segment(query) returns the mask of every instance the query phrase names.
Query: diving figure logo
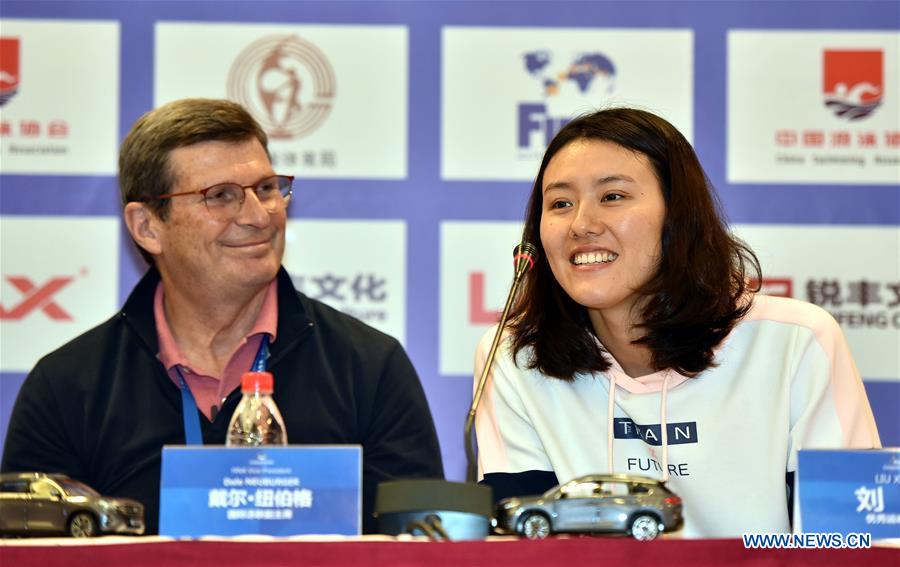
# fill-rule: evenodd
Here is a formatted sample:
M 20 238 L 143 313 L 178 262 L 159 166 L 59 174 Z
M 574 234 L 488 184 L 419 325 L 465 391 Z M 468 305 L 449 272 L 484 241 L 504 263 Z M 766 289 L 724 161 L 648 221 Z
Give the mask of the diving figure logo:
M 254 42 L 242 51 L 235 60 L 229 73 L 227 86 L 229 98 L 243 105 L 262 125 L 272 139 L 290 139 L 304 137 L 317 129 L 326 119 L 330 113 L 335 92 L 335 79 L 334 72 L 328 60 L 316 46 L 294 35 L 286 36 L 267 36 Z

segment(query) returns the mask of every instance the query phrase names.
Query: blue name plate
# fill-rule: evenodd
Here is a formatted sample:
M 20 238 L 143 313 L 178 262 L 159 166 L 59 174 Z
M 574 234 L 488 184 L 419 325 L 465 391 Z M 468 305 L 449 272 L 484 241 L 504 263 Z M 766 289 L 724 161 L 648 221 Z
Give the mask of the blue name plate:
M 262 534 L 280 536 L 303 534 L 326 534 L 357 535 L 361 534 L 361 497 L 362 453 L 359 445 L 242 448 L 166 446 L 162 450 L 159 535 L 179 537 L 188 536 Z
M 803 450 L 799 452 L 797 487 L 803 531 L 825 533 L 869 533 L 874 539 L 889 538 L 900 538 L 900 449 L 878 450 Z

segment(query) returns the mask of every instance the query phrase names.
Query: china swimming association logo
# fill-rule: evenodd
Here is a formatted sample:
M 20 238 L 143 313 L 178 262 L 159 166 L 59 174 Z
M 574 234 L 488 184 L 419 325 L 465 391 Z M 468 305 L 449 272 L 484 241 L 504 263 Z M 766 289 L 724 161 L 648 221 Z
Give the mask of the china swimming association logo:
M 883 52 L 879 50 L 825 50 L 823 64 L 823 83 L 824 103 L 836 116 L 852 121 L 862 119 L 868 116 L 880 106 L 884 96 L 883 81 Z
M 7 103 L 18 93 L 20 79 L 19 38 L 0 38 L 0 108 Z
M 229 72 L 227 88 L 229 97 L 247 108 L 262 125 L 270 137 L 277 139 L 288 139 L 304 137 L 312 132 L 324 122 L 330 113 L 336 85 L 334 72 L 328 60 L 316 46 L 296 36 L 265 36 L 243 50 L 235 60 Z

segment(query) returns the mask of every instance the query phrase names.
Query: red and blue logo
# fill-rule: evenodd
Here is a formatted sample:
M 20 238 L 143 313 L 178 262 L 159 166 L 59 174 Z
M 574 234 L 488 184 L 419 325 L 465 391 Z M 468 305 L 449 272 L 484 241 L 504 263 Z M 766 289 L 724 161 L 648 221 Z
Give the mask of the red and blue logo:
M 20 79 L 19 38 L 0 38 L 0 108 L 8 102 L 18 93 Z
M 825 106 L 837 116 L 850 121 L 866 118 L 880 106 L 884 97 L 883 74 L 883 52 L 879 50 L 825 50 L 823 62 L 823 89 Z

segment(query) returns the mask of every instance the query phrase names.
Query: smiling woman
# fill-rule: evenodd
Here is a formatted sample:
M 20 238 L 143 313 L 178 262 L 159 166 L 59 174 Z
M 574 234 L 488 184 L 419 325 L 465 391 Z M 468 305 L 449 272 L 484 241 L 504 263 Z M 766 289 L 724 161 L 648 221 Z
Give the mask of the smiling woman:
M 690 144 L 669 122 L 649 113 L 631 109 L 611 109 L 578 119 L 562 129 L 547 148 L 528 206 L 524 240 L 541 243 L 539 263 L 527 279 L 514 315 L 514 350 L 533 347 L 535 368 L 557 378 L 570 379 L 578 372 L 607 370 L 611 364 L 603 352 L 635 360 L 640 375 L 669 367 L 692 376 L 711 366 L 713 350 L 750 306 L 745 300 L 749 280 L 761 280 L 759 265 L 753 252 L 730 234 L 720 213 L 714 193 Z M 608 261 L 599 265 L 583 263 L 576 254 L 604 253 Z
M 640 289 L 652 278 L 658 267 L 660 256 L 660 244 L 666 208 L 656 175 L 645 157 L 613 143 L 599 140 L 579 139 L 565 146 L 551 159 L 543 175 L 542 212 L 540 227 L 540 240 L 553 276 L 566 294 L 578 304 L 586 307 L 590 321 L 608 350 L 617 345 L 627 346 L 636 336 L 615 337 L 617 329 L 633 330 Z M 651 373 L 652 369 L 648 360 L 633 363 L 639 368 L 625 369 L 636 375 Z M 618 347 L 617 353 L 621 362 L 626 350 Z
M 670 123 L 648 112 L 619 108 L 596 112 L 568 123 L 549 144 L 536 178 L 526 216 L 523 240 L 536 244 L 539 260 L 526 277 L 512 312 L 510 330 L 494 363 L 476 421 L 481 479 L 493 486 L 495 499 L 536 493 L 586 474 L 653 474 L 684 499 L 684 533 L 689 537 L 735 537 L 744 532 L 790 531 L 790 483 L 799 449 L 881 446 L 859 375 L 838 324 L 821 308 L 794 300 L 756 295 L 761 269 L 753 252 L 730 233 L 722 217 L 715 194 L 690 144 Z M 481 375 L 494 329 L 489 330 L 477 348 L 475 376 Z M 724 507 L 711 495 L 729 495 L 730 506 Z

